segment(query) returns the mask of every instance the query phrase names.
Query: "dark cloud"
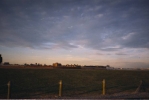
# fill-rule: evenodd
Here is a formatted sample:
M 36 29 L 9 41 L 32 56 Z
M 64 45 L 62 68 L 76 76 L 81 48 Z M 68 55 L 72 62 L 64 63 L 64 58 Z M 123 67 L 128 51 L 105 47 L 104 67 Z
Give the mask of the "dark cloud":
M 129 55 L 125 53 L 117 52 L 119 53 L 115 53 L 115 55 Z
M 127 68 L 148 68 L 149 64 L 148 63 L 140 62 L 123 62 L 123 63 L 126 69 Z M 130 67 L 127 67 L 128 66 Z
M 119 56 L 124 55 L 129 55 L 127 54 L 122 52 L 118 52 L 116 53 L 96 53 L 96 55 L 121 55 Z M 110 51 L 110 50 L 109 49 L 109 51 Z
M 122 45 L 126 46 L 124 47 L 137 48 L 149 48 L 149 38 L 147 34 L 148 33 L 143 33 L 143 30 L 142 33 L 132 33 L 134 34 L 130 33 L 129 33 L 127 38 L 125 39 L 123 39 L 123 41 Z M 130 34 L 132 35 L 129 35 Z
M 1 37 L 0 38 L 0 45 L 9 46 L 20 46 L 25 47 L 50 49 L 58 47 L 59 48 L 69 49 L 79 47 L 76 45 L 82 45 L 88 48 L 91 48 L 99 50 L 108 51 L 114 51 L 119 50 L 125 48 L 149 48 L 149 34 L 148 36 L 149 28 L 149 5 L 148 7 L 149 1 L 147 0 L 103 0 L 44 0 L 12 0 L 14 1 L 6 0 L 0 0 L 0 14 L 1 12 L 0 21 L 0 28 L 1 26 L 0 33 Z M 79 42 L 83 40 L 87 42 Z

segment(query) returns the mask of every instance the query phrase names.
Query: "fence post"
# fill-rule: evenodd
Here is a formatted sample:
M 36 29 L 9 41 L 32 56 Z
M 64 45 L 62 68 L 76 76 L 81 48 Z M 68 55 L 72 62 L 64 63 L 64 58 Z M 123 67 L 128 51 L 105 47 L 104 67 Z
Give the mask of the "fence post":
M 104 78 L 102 82 L 103 88 L 102 94 L 105 95 L 106 89 L 105 90 L 106 84 L 105 85 L 105 80 Z
M 59 83 L 59 95 L 61 98 L 62 94 L 62 80 L 60 80 Z
M 142 84 L 142 80 L 140 80 L 140 83 L 138 87 L 135 92 L 136 93 L 138 93 L 140 91 Z
M 9 81 L 7 85 L 8 85 L 8 90 L 7 99 L 10 99 L 11 93 L 10 94 L 11 89 L 10 91 L 11 86 L 11 82 Z

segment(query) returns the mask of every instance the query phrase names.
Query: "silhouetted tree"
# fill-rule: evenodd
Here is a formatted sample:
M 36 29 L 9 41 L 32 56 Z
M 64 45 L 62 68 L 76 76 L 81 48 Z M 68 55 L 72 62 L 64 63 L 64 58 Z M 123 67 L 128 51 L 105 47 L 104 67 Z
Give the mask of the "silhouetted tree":
M 0 53 L 0 65 L 2 62 L 2 58 Z
M 0 53 L 0 65 L 2 63 L 3 59 Z

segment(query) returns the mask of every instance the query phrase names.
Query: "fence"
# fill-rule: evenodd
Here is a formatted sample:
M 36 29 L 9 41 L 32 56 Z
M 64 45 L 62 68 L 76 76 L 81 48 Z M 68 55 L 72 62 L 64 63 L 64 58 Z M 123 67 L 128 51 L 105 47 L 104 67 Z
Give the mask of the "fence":
M 102 82 L 102 87 L 101 84 L 97 87 L 98 86 L 85 86 L 77 87 L 73 84 L 62 83 L 64 82 L 61 79 L 58 84 L 51 85 L 48 87 L 43 87 L 33 88 L 33 89 L 20 86 L 20 85 L 15 84 L 11 84 L 10 80 L 7 84 L 0 86 L 0 90 L 2 90 L 5 92 L 3 94 L 2 91 L 1 92 L 0 98 L 6 98 L 6 94 L 7 95 L 7 99 L 10 99 L 12 94 L 13 96 L 12 98 L 28 98 L 33 97 L 33 98 L 38 95 L 38 96 L 41 95 L 47 94 L 51 95 L 53 94 L 58 97 L 67 96 L 77 95 L 86 94 L 93 92 L 95 92 L 99 95 L 106 95 L 106 92 L 110 93 L 110 91 L 114 90 L 112 89 L 122 88 L 123 91 L 123 88 L 127 88 L 125 89 L 128 90 L 131 88 L 135 89 L 134 93 L 138 93 L 140 91 L 145 91 L 145 86 L 144 86 L 142 81 L 139 82 L 141 83 L 137 86 L 132 87 L 132 85 L 127 85 L 123 86 L 119 85 L 112 86 L 108 85 L 110 84 L 106 85 L 106 81 L 104 78 Z M 32 92 L 36 92 L 39 91 L 39 93 L 33 94 L 30 93 Z M 20 97 L 16 96 L 19 94 L 22 93 Z M 116 91 L 119 92 L 121 91 Z M 93 88 L 90 88 L 91 87 Z M 41 91 L 43 92 L 40 92 Z M 29 97 L 26 97 L 27 96 Z

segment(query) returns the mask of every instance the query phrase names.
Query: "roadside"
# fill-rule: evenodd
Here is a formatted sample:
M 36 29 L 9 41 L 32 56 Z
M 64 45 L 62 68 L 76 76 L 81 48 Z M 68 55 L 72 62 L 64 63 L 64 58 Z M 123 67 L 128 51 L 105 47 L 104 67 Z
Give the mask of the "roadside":
M 136 93 L 138 94 L 130 93 L 118 93 L 110 95 L 102 95 L 96 96 L 98 95 L 94 96 L 88 96 L 90 95 L 86 96 L 82 96 L 80 95 L 81 96 L 76 96 L 66 97 L 68 96 L 60 97 L 56 96 L 44 95 L 40 95 L 32 97 L 30 98 L 33 99 L 149 99 L 149 93 L 145 92 L 141 92 L 143 93 Z

